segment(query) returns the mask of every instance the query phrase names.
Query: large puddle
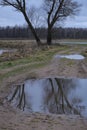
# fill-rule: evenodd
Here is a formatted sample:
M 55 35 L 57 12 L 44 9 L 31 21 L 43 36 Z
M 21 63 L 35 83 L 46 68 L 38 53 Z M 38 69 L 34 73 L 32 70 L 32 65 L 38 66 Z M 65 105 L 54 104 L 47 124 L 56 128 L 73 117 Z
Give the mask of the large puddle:
M 72 54 L 70 55 L 56 55 L 53 57 L 58 58 L 64 58 L 77 60 L 81 60 L 85 59 L 85 57 L 81 55 L 77 54 Z
M 24 111 L 31 112 L 51 113 L 58 114 L 78 114 L 82 116 L 87 117 L 87 79 L 67 79 L 51 78 L 48 78 L 44 79 L 33 79 L 27 80 L 24 84 L 18 85 L 17 85 L 14 87 L 13 87 L 12 91 L 8 97 L 8 101 L 10 102 L 13 107 L 18 108 Z

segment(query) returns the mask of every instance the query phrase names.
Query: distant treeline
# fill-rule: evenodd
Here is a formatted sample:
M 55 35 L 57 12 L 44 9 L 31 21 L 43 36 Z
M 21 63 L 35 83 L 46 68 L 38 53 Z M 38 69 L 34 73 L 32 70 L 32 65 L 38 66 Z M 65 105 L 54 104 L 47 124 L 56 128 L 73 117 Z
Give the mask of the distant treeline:
M 4 38 L 15 39 L 27 39 L 25 38 L 29 39 L 33 39 L 33 36 L 29 28 L 25 27 L 20 27 L 17 26 L 13 27 L 0 27 L 0 39 L 6 39 Z M 61 28 L 55 28 L 51 31 L 53 31 L 53 39 L 87 39 L 87 29 L 75 28 L 63 28 L 59 27 Z M 47 34 L 47 29 L 45 28 L 37 28 L 36 30 L 38 35 L 39 35 L 41 39 L 45 39 Z

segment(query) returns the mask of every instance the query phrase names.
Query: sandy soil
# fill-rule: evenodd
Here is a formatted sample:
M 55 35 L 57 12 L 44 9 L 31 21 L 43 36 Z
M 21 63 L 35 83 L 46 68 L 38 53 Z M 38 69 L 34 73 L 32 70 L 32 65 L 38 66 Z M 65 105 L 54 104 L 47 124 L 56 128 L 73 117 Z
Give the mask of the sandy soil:
M 17 81 L 21 82 L 27 78 L 28 78 L 30 72 L 26 72 L 25 74 L 21 74 L 17 76 L 12 79 L 12 77 L 8 77 L 10 78 L 5 81 L 6 82 L 2 81 L 2 83 L 3 89 L 1 89 L 0 94 L 0 130 L 42 130 L 78 130 L 87 130 L 87 120 L 82 118 L 78 116 L 62 115 L 57 115 L 36 113 L 24 113 L 19 110 L 16 110 L 11 107 L 8 103 L 3 103 L 3 98 L 6 96 L 10 89 L 11 85 L 13 82 L 17 83 Z M 35 72 L 36 77 L 42 78 L 45 77 L 72 77 L 83 78 L 87 78 L 87 58 L 84 59 L 86 60 L 71 60 L 73 61 L 66 59 L 68 60 L 62 59 L 55 59 L 53 58 L 50 62 L 49 64 L 42 68 L 37 70 L 35 69 L 31 71 L 31 73 Z M 5 88 L 5 93 L 4 91 Z M 22 80 L 19 80 L 20 79 Z
M 51 114 L 47 115 L 48 114 L 34 113 L 24 113 L 18 110 L 19 111 L 12 109 L 14 108 L 9 107 L 5 105 L 4 107 L 0 105 L 0 130 L 42 130 L 40 129 L 45 130 L 78 130 L 76 129 L 81 130 L 87 130 L 87 120 L 85 119 L 83 119 L 78 116 L 74 116 L 68 115 L 70 116 L 62 115 L 55 115 Z
M 62 77 L 70 77 L 83 78 L 87 78 L 87 66 L 84 61 L 80 60 L 71 60 L 73 61 L 66 59 L 68 60 L 57 59 L 53 59 L 49 65 L 43 68 L 36 72 L 40 77 L 46 77 L 44 76 L 51 77 L 57 77 L 55 76 Z

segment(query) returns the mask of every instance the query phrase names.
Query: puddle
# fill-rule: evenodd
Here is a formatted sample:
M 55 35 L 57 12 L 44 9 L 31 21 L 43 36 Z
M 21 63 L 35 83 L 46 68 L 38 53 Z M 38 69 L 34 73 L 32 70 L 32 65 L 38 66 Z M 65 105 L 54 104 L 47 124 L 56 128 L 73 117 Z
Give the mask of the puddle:
M 20 85 L 16 85 L 8 97 L 8 101 L 10 102 L 13 107 L 18 108 L 24 111 L 29 112 L 37 112 L 46 113 L 63 114 L 78 114 L 82 116 L 87 117 L 87 79 L 69 79 L 51 78 L 48 78 L 44 79 L 32 79 L 25 81 L 25 83 Z
M 79 45 L 77 44 L 87 45 L 87 42 L 82 42 L 84 41 L 80 42 L 70 41 L 65 41 L 67 42 L 60 41 L 60 43 L 65 44 L 73 44 L 71 45 L 75 44 Z
M 16 49 L 0 49 L 0 55 L 1 55 L 6 52 L 11 52 L 12 53 L 16 51 Z
M 0 54 L 1 56 L 4 52 L 8 52 L 8 50 L 0 49 Z
M 85 59 L 85 57 L 81 55 L 77 54 L 73 54 L 69 55 L 55 55 L 55 58 L 64 58 L 77 60 L 81 60 Z

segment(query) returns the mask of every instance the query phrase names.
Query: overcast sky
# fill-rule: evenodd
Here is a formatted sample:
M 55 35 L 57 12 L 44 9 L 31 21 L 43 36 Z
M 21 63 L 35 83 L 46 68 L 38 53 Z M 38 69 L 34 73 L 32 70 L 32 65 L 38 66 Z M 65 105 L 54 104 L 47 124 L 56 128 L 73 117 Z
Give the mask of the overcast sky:
M 9 26 L 22 25 L 20 26 L 25 25 L 25 21 L 21 13 L 19 13 L 12 8 L 6 7 L 0 7 L 0 26 Z M 87 0 L 76 0 L 77 2 L 82 4 L 81 10 L 79 14 L 73 18 L 68 18 L 65 22 L 64 27 L 76 27 L 87 28 Z M 35 4 L 37 7 L 41 5 L 42 1 L 43 0 L 31 0 L 31 5 Z

